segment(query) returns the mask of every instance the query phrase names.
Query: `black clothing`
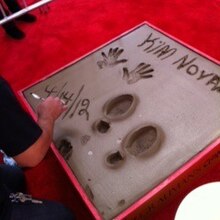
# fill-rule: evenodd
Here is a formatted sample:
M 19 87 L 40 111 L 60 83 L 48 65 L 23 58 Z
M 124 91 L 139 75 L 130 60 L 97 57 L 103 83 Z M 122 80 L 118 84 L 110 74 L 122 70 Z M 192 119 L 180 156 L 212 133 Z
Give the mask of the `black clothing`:
M 23 171 L 18 167 L 13 167 L 0 164 L 0 220 L 19 220 L 30 219 L 39 220 L 71 220 L 75 219 L 71 211 L 61 204 L 57 202 L 43 200 L 42 203 L 34 203 L 30 201 L 22 202 L 15 202 L 9 197 L 18 192 L 25 193 L 25 181 Z M 21 107 L 7 82 L 2 78 L 0 76 L 0 148 L 9 156 L 15 156 L 23 152 L 36 142 L 36 140 L 41 136 L 42 131 L 38 125 L 33 120 Z
M 9 194 L 12 192 L 24 192 L 25 190 L 25 180 L 24 175 L 21 169 L 20 168 L 15 166 L 13 167 L 2 164 L 0 164 L 0 219 L 2 220 L 6 220 L 11 218 L 9 210 L 11 206 L 11 202 L 9 199 Z
M 19 103 L 16 98 L 7 82 L 4 79 L 0 77 L 0 147 L 8 156 L 12 157 L 18 155 L 24 151 L 30 146 L 38 139 L 42 132 L 38 125 L 34 121 L 27 112 L 24 111 Z
M 2 25 L 3 28 L 8 35 L 14 39 L 15 39 L 19 40 L 24 38 L 25 37 L 25 33 L 17 27 L 14 21 L 14 19 L 3 24 Z M 16 0 L 4 0 L 5 4 L 6 4 L 9 11 L 7 9 L 4 8 L 4 11 L 7 16 L 10 15 L 9 10 L 10 12 L 15 13 L 21 10 L 22 9 Z M 36 17 L 34 15 L 27 13 L 24 14 L 16 18 L 16 20 L 22 21 L 28 23 L 32 23 L 36 21 Z M 4 17 L 4 16 L 0 9 L 0 19 L 3 19 Z
M 8 195 L 4 204 L 4 206 L 0 206 L 1 211 L 0 216 L 0 220 L 73 220 L 75 219 L 71 212 L 65 207 L 61 203 L 46 200 L 42 200 L 41 203 L 32 203 L 31 201 L 21 202 L 12 202 Z M 2 178 L 4 182 L 5 189 L 8 194 L 10 193 L 23 192 L 25 191 L 25 180 L 24 175 L 22 171 L 19 167 L 3 165 L 1 163 L 0 168 L 0 178 Z
M 35 142 L 40 136 L 42 132 L 40 128 L 34 121 L 27 112 L 22 109 L 20 105 L 7 82 L 0 76 L 0 148 L 9 156 L 15 156 L 23 152 Z M 1 173 L 0 174 L 0 215 L 1 217 L 1 212 L 4 207 L 8 197 L 9 193 L 8 187 L 4 185 Z

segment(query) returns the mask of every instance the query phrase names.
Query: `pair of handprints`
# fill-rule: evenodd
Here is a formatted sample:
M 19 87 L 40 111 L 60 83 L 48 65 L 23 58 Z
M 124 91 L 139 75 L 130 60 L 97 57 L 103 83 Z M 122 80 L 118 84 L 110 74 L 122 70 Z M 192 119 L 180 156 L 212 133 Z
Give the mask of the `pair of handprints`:
M 147 64 L 143 62 L 139 64 L 132 70 L 130 70 L 126 67 L 123 67 L 123 78 L 128 84 L 132 84 L 140 80 L 141 79 L 145 79 L 153 77 L 153 75 L 151 74 L 154 70 L 151 66 L 150 64 Z M 125 59 L 119 59 L 120 55 L 122 54 L 124 50 L 117 47 L 115 48 L 110 48 L 107 54 L 104 52 L 101 53 L 103 60 L 98 61 L 97 64 L 98 65 L 100 69 L 102 69 L 106 67 L 113 67 L 119 64 L 125 63 L 129 60 Z

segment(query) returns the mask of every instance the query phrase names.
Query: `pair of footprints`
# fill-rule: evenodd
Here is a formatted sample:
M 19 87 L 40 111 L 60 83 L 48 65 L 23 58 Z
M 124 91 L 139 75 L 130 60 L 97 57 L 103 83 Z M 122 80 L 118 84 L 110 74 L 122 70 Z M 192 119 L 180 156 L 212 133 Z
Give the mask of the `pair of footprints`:
M 122 149 L 120 150 L 115 150 L 111 152 L 106 154 L 105 159 L 105 163 L 108 167 L 115 168 L 121 166 L 126 159 L 126 153 L 127 153 L 135 157 L 150 155 L 156 151 L 157 151 L 161 141 L 161 131 L 160 127 L 154 124 L 150 124 L 146 123 L 141 125 L 134 129 L 130 131 L 121 143 Z M 93 128 L 98 132 L 104 134 L 110 130 L 111 126 L 111 122 L 115 121 L 122 120 L 130 116 L 134 111 L 137 105 L 137 99 L 134 95 L 128 94 L 124 94 L 111 99 L 104 104 L 103 111 L 105 118 L 104 120 L 100 120 L 95 123 Z M 69 159 L 72 153 L 72 146 L 70 142 L 63 138 L 58 146 L 58 149 L 62 156 L 67 160 Z
M 160 127 L 154 124 L 146 124 L 141 125 L 134 129 L 130 131 L 126 137 L 121 141 L 122 150 L 115 150 L 106 154 L 105 159 L 105 163 L 108 167 L 113 168 L 118 168 L 123 164 L 126 159 L 126 153 L 127 153 L 135 157 L 150 155 L 156 151 L 157 151 L 161 141 L 161 131 Z M 137 103 L 137 99 L 134 95 L 128 94 L 124 94 L 110 100 L 104 105 L 103 110 L 104 115 L 107 120 L 101 120 L 95 123 L 95 128 L 98 132 L 103 133 L 107 133 L 111 126 L 110 122 L 124 119 L 131 115 L 134 111 L 136 107 Z

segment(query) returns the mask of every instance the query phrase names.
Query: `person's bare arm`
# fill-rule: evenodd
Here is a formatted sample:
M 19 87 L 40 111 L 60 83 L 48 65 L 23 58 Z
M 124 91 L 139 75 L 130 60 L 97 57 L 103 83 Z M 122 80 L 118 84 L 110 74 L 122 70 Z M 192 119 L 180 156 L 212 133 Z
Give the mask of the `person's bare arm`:
M 14 158 L 18 165 L 24 167 L 33 167 L 39 164 L 45 156 L 51 143 L 53 134 L 53 130 L 55 121 L 62 113 L 62 112 L 66 110 L 66 106 L 64 106 L 59 98 L 48 97 L 44 102 L 40 103 L 37 109 L 38 117 L 38 124 L 42 130 L 42 134 L 34 144 L 30 146 L 27 150 L 16 156 Z

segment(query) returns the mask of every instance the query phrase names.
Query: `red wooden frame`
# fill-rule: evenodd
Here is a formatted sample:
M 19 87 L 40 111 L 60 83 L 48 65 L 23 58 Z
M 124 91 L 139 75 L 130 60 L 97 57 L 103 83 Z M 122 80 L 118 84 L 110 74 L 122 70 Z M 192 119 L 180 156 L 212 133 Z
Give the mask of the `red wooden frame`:
M 220 160 L 220 137 L 208 146 L 201 152 L 196 155 L 179 169 L 173 173 L 157 186 L 136 202 L 127 209 L 122 212 L 114 218 L 115 220 L 130 219 L 146 219 L 148 215 L 152 213 L 154 209 L 166 202 L 175 195 L 178 191 L 183 189 L 188 183 L 201 174 Z M 83 56 L 59 69 L 51 74 L 46 76 L 40 80 L 19 91 L 19 93 L 24 101 L 25 105 L 31 113 L 34 118 L 36 117 L 33 111 L 25 99 L 23 93 L 25 90 L 57 73 L 75 63 L 99 49 L 133 31 L 141 26 L 145 24 L 174 40 L 193 51 L 206 58 L 219 65 L 220 63 L 219 61 L 194 48 L 174 37 L 170 35 L 151 24 L 147 22 L 144 22 L 139 25 L 117 37 L 103 45 L 97 48 Z M 51 148 L 53 152 L 65 171 L 72 183 L 79 193 L 82 199 L 96 220 L 100 220 L 103 219 L 95 207 L 90 201 L 77 179 L 74 175 L 72 171 L 67 164 L 54 145 L 52 143 Z

